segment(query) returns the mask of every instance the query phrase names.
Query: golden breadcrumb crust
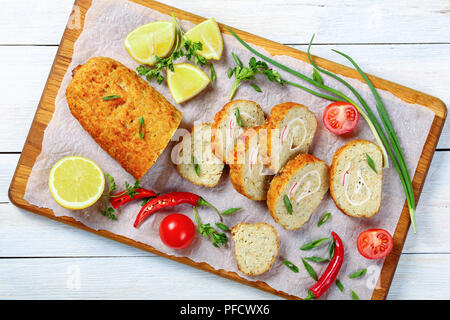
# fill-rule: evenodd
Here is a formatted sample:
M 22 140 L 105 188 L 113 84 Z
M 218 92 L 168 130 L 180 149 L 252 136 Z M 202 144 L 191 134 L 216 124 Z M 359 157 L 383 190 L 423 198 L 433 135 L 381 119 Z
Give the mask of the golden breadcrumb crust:
M 141 178 L 150 168 L 166 147 L 181 121 L 182 114 L 159 93 L 133 71 L 113 59 L 104 57 L 96 57 L 90 59 L 83 65 L 75 69 L 74 76 L 66 91 L 67 102 L 72 113 L 82 126 L 102 148 L 120 164 L 123 168 L 137 179 Z M 140 138 L 139 132 L 141 116 L 144 120 L 145 132 L 144 138 Z M 101 98 L 117 94 L 119 98 L 105 101 Z

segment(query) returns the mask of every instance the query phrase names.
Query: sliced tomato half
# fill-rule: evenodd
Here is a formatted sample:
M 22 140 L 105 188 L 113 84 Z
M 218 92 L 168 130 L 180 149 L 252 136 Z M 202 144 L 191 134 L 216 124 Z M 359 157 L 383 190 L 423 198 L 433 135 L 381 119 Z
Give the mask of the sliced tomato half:
M 361 255 L 368 259 L 379 259 L 384 257 L 390 253 L 392 249 L 393 245 L 393 239 L 389 232 L 383 229 L 370 229 L 363 232 L 358 236 L 357 241 L 357 249 Z
M 359 113 L 355 106 L 349 103 L 345 102 L 334 102 L 327 106 L 324 112 L 323 117 L 323 122 L 326 128 L 331 132 L 338 135 L 345 134 L 351 132 L 356 126 L 358 122 L 359 118 Z

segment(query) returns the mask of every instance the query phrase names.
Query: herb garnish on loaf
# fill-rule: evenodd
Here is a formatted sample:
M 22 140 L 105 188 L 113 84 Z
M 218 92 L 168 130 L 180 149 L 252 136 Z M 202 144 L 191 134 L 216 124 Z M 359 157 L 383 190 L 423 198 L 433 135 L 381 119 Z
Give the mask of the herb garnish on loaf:
M 293 230 L 301 228 L 307 222 L 322 200 L 329 187 L 329 176 L 328 167 L 325 162 L 309 154 L 300 155 L 289 161 L 273 179 L 267 194 L 267 203 L 269 211 L 276 222 L 288 230 Z M 291 207 L 291 209 L 286 203 L 288 200 Z
M 340 148 L 335 152 L 330 169 L 330 193 L 337 207 L 344 213 L 350 216 L 357 217 L 371 217 L 379 211 L 381 202 L 382 178 L 382 172 L 383 160 L 380 148 L 372 142 L 367 140 L 353 140 Z
M 231 233 L 234 244 L 235 254 L 239 270 L 246 275 L 251 276 L 259 275 L 269 270 L 278 254 L 279 244 L 278 235 L 274 227 L 266 223 L 257 223 L 253 224 L 241 223 L 232 228 Z

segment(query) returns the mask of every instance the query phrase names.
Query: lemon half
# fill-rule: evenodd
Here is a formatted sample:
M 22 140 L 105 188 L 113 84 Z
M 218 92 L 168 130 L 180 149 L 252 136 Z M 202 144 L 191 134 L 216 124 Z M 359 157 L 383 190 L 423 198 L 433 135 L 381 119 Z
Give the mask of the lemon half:
M 181 103 L 190 99 L 195 96 L 203 90 L 209 84 L 210 80 L 206 74 L 200 69 L 190 64 L 184 63 L 174 64 L 174 71 L 167 70 L 167 80 L 170 92 L 176 103 Z
M 176 37 L 176 29 L 174 23 L 169 21 L 159 21 L 143 25 L 130 32 L 126 37 L 124 41 L 125 48 L 133 59 L 142 64 L 152 65 L 156 63 L 156 56 L 162 58 L 168 55 L 172 48 Z
M 202 50 L 197 52 L 202 56 L 207 59 L 220 60 L 223 49 L 223 42 L 222 35 L 218 26 L 214 18 L 211 18 L 199 24 L 187 32 L 185 35 L 188 39 L 194 42 L 200 41 L 202 44 Z
M 83 157 L 75 156 L 71 156 L 60 159 L 52 168 L 49 177 L 49 186 L 51 194 L 57 203 L 63 207 L 69 209 L 83 209 L 92 205 L 100 198 L 104 190 L 105 182 L 104 174 L 98 165 L 91 160 Z

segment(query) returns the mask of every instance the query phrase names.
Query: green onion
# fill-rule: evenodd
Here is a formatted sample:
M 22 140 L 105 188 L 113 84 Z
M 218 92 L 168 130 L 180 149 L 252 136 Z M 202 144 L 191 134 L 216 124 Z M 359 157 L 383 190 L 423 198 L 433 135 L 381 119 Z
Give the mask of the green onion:
M 323 84 L 323 80 L 320 74 L 317 70 L 317 69 L 314 68 L 313 73 L 313 80 L 319 83 Z
M 338 278 L 336 281 L 336 284 L 340 291 L 342 292 L 344 291 L 344 287 L 340 280 Z
M 305 268 L 309 274 L 313 279 L 317 281 L 318 280 L 317 275 L 313 268 L 312 267 L 306 260 L 302 258 L 302 261 Z
M 334 251 L 335 247 L 334 240 L 332 237 L 331 240 L 330 240 L 328 249 L 329 253 L 329 257 L 330 261 L 332 259 L 334 255 Z
M 291 262 L 287 260 L 284 260 L 282 261 L 284 265 L 285 265 L 294 272 L 296 273 L 300 272 L 299 271 L 298 267 Z
M 370 80 L 364 72 L 350 56 L 336 50 L 332 50 L 346 58 L 355 68 L 363 78 L 369 87 L 377 103 L 376 105 L 378 113 L 388 135 L 392 148 L 391 152 L 395 153 L 395 157 L 391 154 L 390 154 L 401 180 L 406 196 L 410 214 L 411 223 L 413 228 L 413 232 L 417 234 L 417 228 L 415 216 L 415 197 L 413 192 L 411 179 L 408 171 L 402 150 L 399 143 L 398 138 L 380 96 Z
M 366 157 L 369 167 L 376 173 L 378 173 L 375 166 L 373 159 L 366 153 Z
M 317 66 L 310 57 L 310 50 L 314 36 L 311 39 L 307 52 L 309 61 L 315 69 L 332 77 L 346 86 L 356 97 L 364 108 L 364 110 L 355 102 L 338 90 L 329 87 L 320 82 L 316 76 L 312 79 L 270 58 L 265 56 L 252 48 L 238 36 L 231 29 L 227 27 L 231 34 L 246 48 L 251 52 L 262 59 L 299 78 L 334 95 L 329 96 L 297 84 L 287 81 L 285 83 L 295 86 L 316 96 L 335 101 L 345 101 L 355 106 L 358 111 L 368 124 L 378 144 L 382 151 L 384 167 L 388 168 L 389 164 L 388 152 L 398 173 L 405 192 L 410 214 L 410 220 L 415 234 L 417 230 L 415 215 L 415 200 L 411 181 L 400 145 L 394 129 L 384 106 L 376 90 L 369 79 L 352 58 L 336 50 L 333 50 L 348 59 L 363 78 L 371 90 L 377 102 L 377 110 L 381 120 L 389 138 L 390 145 L 384 132 L 370 108 L 358 92 L 348 83 L 338 76 L 328 71 Z
M 352 279 L 364 276 L 366 274 L 367 270 L 367 269 L 363 268 L 365 269 L 361 269 L 356 271 L 348 277 L 351 279 Z
M 239 127 L 242 127 L 242 122 L 240 114 L 239 108 L 236 108 L 235 111 L 236 121 Z
M 194 157 L 196 156 L 192 156 L 192 162 L 194 170 L 198 177 L 200 177 L 200 167 L 196 158 Z
M 288 212 L 288 213 L 292 215 L 293 211 L 292 205 L 288 196 L 286 194 L 284 197 L 284 203 Z
M 330 239 L 327 237 L 328 238 L 323 238 L 312 241 L 306 244 L 301 247 L 300 246 L 300 250 L 306 251 L 317 247 L 321 245 L 326 242 L 326 241 Z
M 359 296 L 352 290 L 352 299 L 355 300 L 359 300 Z
M 139 126 L 139 136 L 142 140 L 145 136 L 145 125 L 143 117 L 141 115 Z
M 313 257 L 306 257 L 305 259 L 309 261 L 316 262 L 318 263 L 325 262 L 329 261 L 329 259 L 315 256 L 311 256 Z
M 325 214 L 319 219 L 317 226 L 319 227 L 329 220 L 330 216 L 331 218 L 331 213 L 329 212 Z
M 108 95 L 110 96 L 106 96 L 101 99 L 105 101 L 117 99 L 121 97 L 118 95 Z

